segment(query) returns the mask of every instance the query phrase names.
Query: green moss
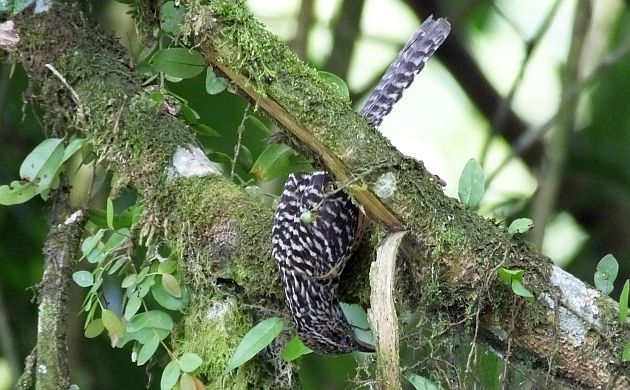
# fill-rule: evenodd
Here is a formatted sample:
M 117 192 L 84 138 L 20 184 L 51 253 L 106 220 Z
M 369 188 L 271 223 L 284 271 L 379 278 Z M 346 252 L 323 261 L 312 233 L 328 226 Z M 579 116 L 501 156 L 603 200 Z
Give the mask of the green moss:
M 210 294 L 204 294 L 193 299 L 194 304 L 187 313 L 181 326 L 180 334 L 173 343 L 175 355 L 180 355 L 185 352 L 192 352 L 198 354 L 203 360 L 202 365 L 196 370 L 194 374 L 205 378 L 207 389 L 221 389 L 274 388 L 272 376 L 261 373 L 269 370 L 261 360 L 256 358 L 225 375 L 225 370 L 238 344 L 242 338 L 253 325 L 251 317 L 245 312 L 240 309 L 235 299 L 228 297 L 217 297 L 209 298 Z
M 204 271 L 203 274 L 190 274 L 198 291 L 209 290 L 213 288 L 216 278 L 231 279 L 243 288 L 249 297 L 281 299 L 283 293 L 277 275 L 276 265 L 270 254 L 270 235 L 273 218 L 273 211 L 238 189 L 227 179 L 215 177 L 205 177 L 192 180 L 182 178 L 166 184 L 163 189 L 159 203 L 164 205 L 163 214 L 158 218 L 168 221 L 167 225 L 173 229 L 172 234 L 176 234 L 183 228 L 186 239 L 182 243 L 185 247 L 180 249 L 181 253 L 197 255 L 185 259 L 191 269 Z M 171 214 L 170 210 L 178 210 Z

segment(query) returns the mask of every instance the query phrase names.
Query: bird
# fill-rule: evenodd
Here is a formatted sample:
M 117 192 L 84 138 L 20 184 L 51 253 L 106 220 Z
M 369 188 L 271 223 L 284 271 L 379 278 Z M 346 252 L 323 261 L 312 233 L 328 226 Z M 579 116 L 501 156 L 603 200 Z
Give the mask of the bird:
M 345 189 L 326 171 L 291 173 L 285 184 L 277 206 L 272 231 L 272 255 L 278 266 L 288 308 L 300 339 L 307 347 L 320 354 L 331 355 L 355 352 L 375 352 L 374 346 L 358 338 L 340 307 L 338 293 L 342 272 L 361 241 L 369 220 Z M 412 36 L 393 63 L 389 67 L 367 99 L 360 112 L 369 123 L 377 128 L 417 75 L 450 33 L 450 25 L 445 18 L 434 19 L 430 15 Z

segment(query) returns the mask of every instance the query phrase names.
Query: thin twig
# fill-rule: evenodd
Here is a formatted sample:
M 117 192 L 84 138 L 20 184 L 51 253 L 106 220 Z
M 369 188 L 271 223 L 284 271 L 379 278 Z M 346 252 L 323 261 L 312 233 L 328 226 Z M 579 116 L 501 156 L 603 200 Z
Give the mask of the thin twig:
M 235 168 L 240 151 L 242 139 L 242 135 L 244 131 L 244 126 L 245 122 L 249 115 L 248 110 L 249 112 L 250 105 L 248 104 L 244 111 L 242 119 L 237 129 L 238 135 L 237 142 L 234 148 L 234 155 L 231 164 L 230 178 L 231 176 L 232 180 L 235 176 Z
M 85 112 L 79 96 L 77 92 L 72 88 L 64 77 L 53 65 L 49 64 L 43 65 L 52 72 L 62 83 L 66 87 L 70 93 L 73 100 L 77 106 L 79 113 L 83 116 Z

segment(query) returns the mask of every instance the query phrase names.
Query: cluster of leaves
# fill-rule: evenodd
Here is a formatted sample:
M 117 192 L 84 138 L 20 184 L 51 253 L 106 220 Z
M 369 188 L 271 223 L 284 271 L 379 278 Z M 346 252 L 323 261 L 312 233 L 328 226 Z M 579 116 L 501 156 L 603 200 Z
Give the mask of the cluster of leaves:
M 73 273 L 73 279 L 79 286 L 89 289 L 83 302 L 82 309 L 86 314 L 84 329 L 86 338 L 94 338 L 106 330 L 113 346 L 122 349 L 128 342 L 133 342 L 132 359 L 138 366 L 146 364 L 156 353 L 162 344 L 172 359 L 163 372 L 161 384 L 163 389 L 170 389 L 180 379 L 180 388 L 195 389 L 184 384 L 199 381 L 190 375 L 202 362 L 201 358 L 193 353 L 185 353 L 179 357 L 174 356 L 163 341 L 173 332 L 174 321 L 172 315 L 167 311 L 180 311 L 186 306 L 189 299 L 187 289 L 179 283 L 177 258 L 171 253 L 163 257 L 157 249 L 151 254 L 143 256 L 143 248 L 134 246 L 131 233 L 137 223 L 142 210 L 142 206 L 134 205 L 115 216 L 113 200 L 108 199 L 106 212 L 93 211 L 85 228 L 89 234 L 81 243 L 82 259 L 93 265 L 92 271 L 82 270 Z M 105 305 L 107 295 L 113 287 L 123 291 L 122 308 L 118 313 Z M 109 277 L 118 280 L 119 286 L 104 287 L 104 281 Z M 142 265 L 137 266 L 138 259 Z

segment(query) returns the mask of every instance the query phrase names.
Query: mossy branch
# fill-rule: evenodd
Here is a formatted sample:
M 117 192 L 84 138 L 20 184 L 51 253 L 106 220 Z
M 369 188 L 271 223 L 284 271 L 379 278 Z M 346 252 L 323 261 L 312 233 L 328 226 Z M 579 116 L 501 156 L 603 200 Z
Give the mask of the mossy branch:
M 314 70 L 302 63 L 252 16 L 242 1 L 213 0 L 202 6 L 195 2 L 188 3 L 191 14 L 208 16 L 206 30 L 192 29 L 207 59 L 225 74 L 229 79 L 314 156 L 340 181 L 357 180 L 352 192 L 371 217 L 390 231 L 405 229 L 415 242 L 417 251 L 413 259 L 418 267 L 427 266 L 439 270 L 444 282 L 441 306 L 461 309 L 482 305 L 486 338 L 504 347 L 506 340 L 493 331 L 497 328 L 509 331 L 514 344 L 548 367 L 549 375 L 592 386 L 630 384 L 621 364 L 621 349 L 630 335 L 614 321 L 615 302 L 582 285 L 581 292 L 593 298 L 586 301 L 583 312 L 577 314 L 580 336 L 573 340 L 572 330 L 559 323 L 567 320 L 565 310 L 580 300 L 570 288 L 578 283 L 553 266 L 547 258 L 534 251 L 524 242 L 508 236 L 505 229 L 461 207 L 456 201 L 445 196 L 421 163 L 403 156 L 380 134 L 358 115 L 343 98 L 320 80 Z M 512 304 L 512 297 L 496 279 L 498 266 L 523 268 L 526 273 L 526 283 L 539 299 L 517 310 Z M 379 177 L 388 172 L 395 173 L 396 189 L 388 198 L 377 197 L 372 190 Z M 602 349 L 594 351 L 584 336 L 593 334 Z M 596 324 L 588 321 L 587 306 L 601 315 Z M 582 368 L 575 364 L 575 350 L 580 350 Z M 518 319 L 514 320 L 512 310 L 518 311 Z M 586 360 L 591 370 L 582 370 Z

